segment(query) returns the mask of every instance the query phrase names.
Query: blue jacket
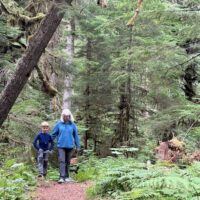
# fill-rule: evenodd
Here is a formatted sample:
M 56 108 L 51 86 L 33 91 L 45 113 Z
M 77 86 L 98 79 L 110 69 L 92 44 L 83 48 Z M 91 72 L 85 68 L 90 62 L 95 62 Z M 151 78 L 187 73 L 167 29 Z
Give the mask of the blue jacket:
M 54 145 L 53 142 L 51 135 L 47 134 L 49 133 L 45 133 L 39 132 L 41 133 L 38 133 L 34 140 L 33 145 L 37 150 L 42 149 L 45 151 L 48 150 L 52 150 Z
M 57 147 L 60 148 L 74 148 L 76 146 L 78 148 L 80 148 L 80 142 L 77 128 L 75 124 L 76 123 L 70 122 L 65 123 L 61 121 L 59 121 L 55 126 L 52 132 L 52 136 L 53 140 L 57 137 L 58 138 Z

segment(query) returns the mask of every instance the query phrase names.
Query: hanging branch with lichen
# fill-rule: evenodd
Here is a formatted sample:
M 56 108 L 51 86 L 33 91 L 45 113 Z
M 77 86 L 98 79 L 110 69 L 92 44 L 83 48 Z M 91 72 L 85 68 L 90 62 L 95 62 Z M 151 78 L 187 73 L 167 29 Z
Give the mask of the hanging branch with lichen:
M 137 8 L 136 9 L 133 17 L 128 21 L 127 26 L 129 27 L 133 27 L 135 24 L 137 18 L 141 9 L 142 4 L 143 0 L 138 0 L 137 4 Z
M 8 15 L 10 15 L 14 17 L 19 21 L 20 21 L 25 24 L 28 25 L 26 24 L 31 24 L 42 20 L 45 16 L 46 15 L 42 13 L 38 13 L 36 16 L 32 17 L 27 16 L 22 14 L 17 11 L 18 12 L 10 11 L 1 0 L 0 3 L 0 4 L 2 11 Z
M 45 92 L 49 94 L 50 96 L 54 97 L 58 92 L 56 88 L 50 84 L 50 83 L 41 70 L 37 64 L 35 67 L 37 71 L 39 77 L 43 84 L 43 86 L 45 90 Z

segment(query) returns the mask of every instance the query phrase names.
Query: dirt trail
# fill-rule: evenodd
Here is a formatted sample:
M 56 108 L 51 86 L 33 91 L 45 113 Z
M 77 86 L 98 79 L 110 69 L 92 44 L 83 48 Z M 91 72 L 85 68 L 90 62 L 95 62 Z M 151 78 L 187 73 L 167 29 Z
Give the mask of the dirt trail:
M 45 183 L 47 182 L 41 182 L 39 187 L 37 188 L 34 200 L 75 200 L 86 200 L 86 193 L 85 195 L 86 189 L 92 184 L 85 182 L 87 183 L 67 183 L 59 184 L 55 182 L 51 182 Z

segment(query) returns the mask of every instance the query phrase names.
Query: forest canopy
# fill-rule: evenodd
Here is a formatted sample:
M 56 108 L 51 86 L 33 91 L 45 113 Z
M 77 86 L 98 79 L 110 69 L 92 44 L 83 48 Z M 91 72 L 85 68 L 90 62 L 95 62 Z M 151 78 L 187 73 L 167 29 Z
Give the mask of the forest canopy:
M 94 180 L 99 172 L 99 181 L 95 189 L 91 189 L 91 194 L 112 196 L 112 198 L 131 199 L 169 199 L 167 195 L 172 194 L 172 199 L 191 199 L 199 196 L 197 175 L 193 170 L 199 170 L 199 163 L 192 163 L 200 160 L 200 123 L 199 119 L 200 93 L 200 0 L 94 0 L 26 0 L 0 0 L 0 139 L 0 164 L 5 175 L 14 161 L 9 164 L 8 160 L 14 158 L 18 162 L 31 164 L 35 163 L 32 142 L 39 129 L 42 121 L 47 121 L 50 125 L 50 132 L 60 118 L 62 110 L 68 107 L 72 112 L 79 131 L 83 160 L 87 160 L 89 172 L 84 167 L 84 162 L 80 164 L 80 173 L 76 177 L 80 180 L 87 176 Z M 162 184 L 166 186 L 173 179 L 176 186 L 183 181 L 182 176 L 185 185 L 190 185 L 188 191 L 192 196 L 177 196 L 182 192 L 181 187 L 178 194 L 170 189 L 164 191 Z M 163 174 L 163 167 L 157 166 L 149 171 L 145 169 L 147 161 L 158 164 L 160 160 L 167 161 L 172 169 L 174 177 L 169 173 Z M 92 166 L 93 162 L 105 169 L 112 165 L 115 172 L 111 170 L 106 180 L 101 170 L 97 166 L 94 173 Z M 190 182 L 186 175 L 181 174 L 190 172 L 195 179 Z M 55 154 L 50 166 L 56 167 Z M 181 164 L 185 166 L 184 172 L 177 169 Z M 143 183 L 138 183 L 140 174 L 143 174 Z M 137 190 L 131 182 L 133 180 L 137 183 Z M 116 186 L 118 193 L 113 191 L 112 185 Z M 193 183 L 196 191 L 190 192 Z M 106 159 L 105 163 L 95 157 Z M 113 163 L 109 156 L 117 159 Z M 156 188 L 149 190 L 155 182 Z M 117 179 L 120 173 L 122 183 Z M 34 180 L 30 177 L 30 181 L 34 184 Z M 154 181 L 150 175 L 154 174 Z M 127 165 L 122 166 L 127 161 Z

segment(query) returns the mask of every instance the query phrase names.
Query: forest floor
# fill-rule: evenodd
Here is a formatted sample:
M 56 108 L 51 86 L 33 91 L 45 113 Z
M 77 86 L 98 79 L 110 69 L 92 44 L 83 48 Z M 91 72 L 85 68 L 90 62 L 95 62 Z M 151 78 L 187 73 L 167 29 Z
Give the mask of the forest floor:
M 34 193 L 34 195 L 33 199 L 36 200 L 65 200 L 63 199 L 72 200 L 86 200 L 86 190 L 91 184 L 90 182 L 76 183 L 68 183 L 58 184 L 57 182 L 49 181 L 40 181 L 36 190 Z

